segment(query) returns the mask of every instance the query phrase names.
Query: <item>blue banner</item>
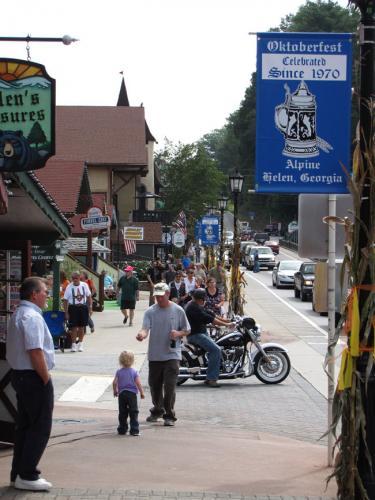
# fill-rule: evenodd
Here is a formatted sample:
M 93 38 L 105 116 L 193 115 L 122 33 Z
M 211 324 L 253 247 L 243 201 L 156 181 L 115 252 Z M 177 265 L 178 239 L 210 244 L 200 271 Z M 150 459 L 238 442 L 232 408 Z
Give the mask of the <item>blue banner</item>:
M 211 216 L 206 216 L 202 217 L 201 222 L 201 239 L 202 245 L 217 245 L 219 242 L 219 219 L 217 216 L 213 216 L 209 215 Z
M 342 164 L 349 173 L 351 169 L 350 151 L 351 141 L 351 82 L 352 60 L 352 34 L 312 33 L 258 33 L 257 63 L 256 154 L 256 192 L 293 193 L 347 193 L 347 180 Z

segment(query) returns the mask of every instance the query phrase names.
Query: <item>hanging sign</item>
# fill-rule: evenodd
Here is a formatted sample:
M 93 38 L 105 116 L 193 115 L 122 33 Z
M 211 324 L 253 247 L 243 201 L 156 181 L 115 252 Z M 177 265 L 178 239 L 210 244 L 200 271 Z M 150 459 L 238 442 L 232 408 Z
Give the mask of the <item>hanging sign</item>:
M 343 166 L 350 172 L 350 145 L 352 46 L 352 34 L 312 33 L 258 33 L 257 63 L 256 156 L 256 192 L 312 193 L 347 193 L 347 181 Z
M 206 216 L 201 218 L 201 241 L 202 245 L 217 245 L 219 242 L 219 218 L 216 216 Z
M 123 228 L 124 239 L 131 240 L 142 241 L 144 238 L 144 228 L 142 227 L 135 227 L 129 226 Z
M 93 231 L 97 230 L 95 231 L 106 229 L 110 226 L 111 220 L 109 216 L 107 215 L 103 215 L 105 216 L 93 217 L 89 217 L 81 218 L 80 223 L 83 230 Z
M 184 246 L 185 242 L 185 236 L 183 232 L 179 230 L 178 230 L 173 233 L 172 242 L 173 240 L 173 245 L 177 247 L 177 248 L 181 248 Z
M 13 59 L 0 58 L 0 172 L 11 172 L 35 170 L 43 167 L 48 159 L 55 154 L 55 80 L 48 75 L 43 65 L 29 61 Z

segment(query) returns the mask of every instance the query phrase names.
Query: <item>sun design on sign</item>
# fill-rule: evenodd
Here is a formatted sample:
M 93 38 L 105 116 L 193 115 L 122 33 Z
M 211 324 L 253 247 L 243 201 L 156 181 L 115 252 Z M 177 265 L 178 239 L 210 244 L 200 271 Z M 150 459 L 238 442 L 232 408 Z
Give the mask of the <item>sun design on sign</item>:
M 29 64 L 14 62 L 0 62 L 0 78 L 4 81 L 12 81 L 34 76 L 43 76 L 43 72 L 41 68 L 36 66 L 33 66 Z

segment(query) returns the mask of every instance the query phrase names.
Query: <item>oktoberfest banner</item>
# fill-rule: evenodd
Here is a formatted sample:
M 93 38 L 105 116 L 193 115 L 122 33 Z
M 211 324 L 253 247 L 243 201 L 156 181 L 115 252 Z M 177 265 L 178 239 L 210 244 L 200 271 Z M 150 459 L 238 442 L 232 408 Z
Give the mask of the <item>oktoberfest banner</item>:
M 256 192 L 293 193 L 347 193 L 347 179 L 342 165 L 350 172 L 351 166 L 350 156 L 351 138 L 351 83 L 352 61 L 352 34 L 313 33 L 258 33 L 257 57 L 256 150 Z

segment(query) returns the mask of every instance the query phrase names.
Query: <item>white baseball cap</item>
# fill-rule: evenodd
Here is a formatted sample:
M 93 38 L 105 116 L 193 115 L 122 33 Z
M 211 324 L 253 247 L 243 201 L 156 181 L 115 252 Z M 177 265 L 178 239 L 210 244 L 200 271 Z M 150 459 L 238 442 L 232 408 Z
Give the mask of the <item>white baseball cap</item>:
M 170 290 L 169 286 L 165 283 L 164 282 L 160 282 L 160 283 L 155 284 L 154 289 L 153 296 L 163 296 L 165 293 L 170 291 Z

